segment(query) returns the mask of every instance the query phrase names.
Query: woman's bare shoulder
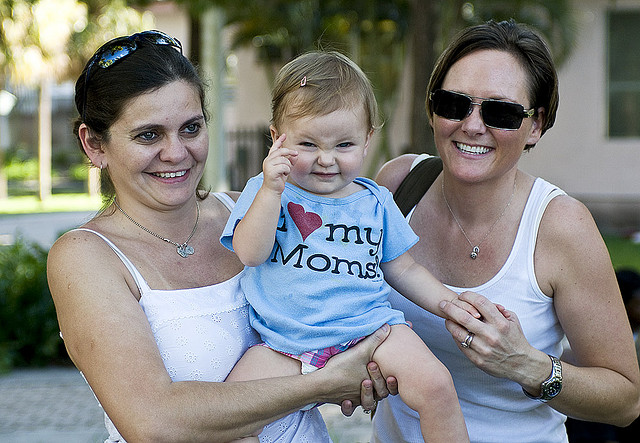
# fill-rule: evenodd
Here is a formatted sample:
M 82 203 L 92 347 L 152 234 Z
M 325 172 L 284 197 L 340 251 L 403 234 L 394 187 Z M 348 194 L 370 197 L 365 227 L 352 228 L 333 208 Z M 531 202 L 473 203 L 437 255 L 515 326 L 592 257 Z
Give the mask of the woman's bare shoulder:
M 599 235 L 596 224 L 588 208 L 581 202 L 575 198 L 568 195 L 561 195 L 552 199 L 546 209 L 541 224 L 541 233 L 545 233 L 554 239 L 554 241 L 571 241 L 571 239 L 579 242 L 581 237 L 586 231 Z
M 540 279 L 543 287 L 544 282 L 548 282 L 557 289 L 561 283 L 585 278 L 585 276 L 598 274 L 611 267 L 609 256 L 604 242 L 593 218 L 586 206 L 578 200 L 568 195 L 561 195 L 552 199 L 545 210 L 540 225 L 536 245 L 536 274 Z
M 117 265 L 120 261 L 107 243 L 94 232 L 90 232 L 84 229 L 75 229 L 65 233 L 55 241 L 48 253 L 47 265 L 50 279 L 67 275 L 92 275 L 98 270 L 102 273 L 108 273 L 109 268 Z M 83 226 L 83 228 L 95 230 L 95 226 L 92 222 Z
M 393 159 L 385 163 L 381 168 L 376 176 L 375 180 L 379 185 L 384 186 L 389 189 L 392 193 L 395 192 L 408 173 L 412 164 L 418 156 L 418 154 L 404 154 Z

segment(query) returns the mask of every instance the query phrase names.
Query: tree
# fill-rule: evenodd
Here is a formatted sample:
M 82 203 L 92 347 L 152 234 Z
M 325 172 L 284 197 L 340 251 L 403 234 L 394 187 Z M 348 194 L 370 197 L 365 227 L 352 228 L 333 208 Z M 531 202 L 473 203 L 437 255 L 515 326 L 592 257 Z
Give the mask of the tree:
M 38 85 L 40 90 L 39 115 L 39 146 L 40 188 L 39 195 L 42 201 L 51 195 L 51 82 L 61 78 L 68 64 L 68 57 L 65 51 L 74 24 L 86 17 L 86 7 L 75 0 L 42 0 L 38 2 L 13 1 L 10 16 L 3 18 L 3 40 L 11 57 L 11 78 L 12 82 L 33 86 Z
M 98 0 L 83 2 L 76 0 L 11 0 L 3 2 L 0 10 L 2 25 L 0 37 L 0 58 L 4 83 L 8 79 L 10 83 L 38 87 L 40 91 L 39 114 L 39 195 L 41 200 L 46 200 L 51 195 L 51 87 L 53 83 L 72 78 L 78 75 L 91 51 L 106 40 L 150 25 L 139 12 L 127 7 L 124 0 L 116 0 L 106 3 Z

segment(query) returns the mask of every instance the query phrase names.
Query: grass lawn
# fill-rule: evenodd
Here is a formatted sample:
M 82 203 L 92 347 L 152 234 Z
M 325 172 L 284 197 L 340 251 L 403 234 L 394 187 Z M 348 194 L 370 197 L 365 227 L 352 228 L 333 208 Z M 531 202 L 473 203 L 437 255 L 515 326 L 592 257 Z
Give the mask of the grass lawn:
M 33 196 L 10 197 L 5 200 L 0 200 L 0 216 L 8 214 L 18 214 L 44 212 L 96 211 L 101 207 L 101 201 L 99 197 L 91 197 L 87 194 L 54 194 L 44 202 Z
M 630 240 L 631 239 L 611 236 L 605 236 L 604 239 L 610 254 L 613 265 L 616 270 L 625 269 L 632 269 L 640 273 L 640 243 L 635 243 Z

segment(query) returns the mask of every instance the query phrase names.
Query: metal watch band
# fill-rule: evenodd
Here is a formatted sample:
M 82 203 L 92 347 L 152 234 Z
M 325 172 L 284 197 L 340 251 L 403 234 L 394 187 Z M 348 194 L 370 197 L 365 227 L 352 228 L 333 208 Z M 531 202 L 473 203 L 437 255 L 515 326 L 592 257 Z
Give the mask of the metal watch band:
M 534 396 L 530 394 L 522 387 L 523 393 L 528 397 L 543 402 L 550 400 L 559 394 L 562 388 L 562 366 L 560 360 L 552 355 L 548 355 L 552 363 L 552 370 L 550 375 L 546 380 L 541 383 L 540 394 L 539 396 Z

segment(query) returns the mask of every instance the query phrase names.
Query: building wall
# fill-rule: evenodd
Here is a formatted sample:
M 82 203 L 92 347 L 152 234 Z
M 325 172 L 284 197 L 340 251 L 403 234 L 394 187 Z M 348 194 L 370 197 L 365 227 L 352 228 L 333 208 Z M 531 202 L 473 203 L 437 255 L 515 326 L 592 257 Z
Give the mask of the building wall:
M 557 185 L 586 204 L 592 212 L 602 232 L 614 231 L 625 233 L 640 230 L 640 139 L 611 139 L 607 138 L 606 17 L 607 8 L 640 8 L 640 1 L 575 0 L 579 26 L 577 44 L 570 57 L 559 69 L 560 102 L 555 126 L 546 133 L 536 147 L 529 153 L 524 154 L 521 165 L 524 170 L 536 176 L 540 176 Z
M 181 7 L 172 2 L 152 2 L 146 9 L 153 14 L 156 29 L 164 32 L 178 39 L 183 46 L 183 50 L 184 54 L 190 54 L 190 25 L 188 16 Z

